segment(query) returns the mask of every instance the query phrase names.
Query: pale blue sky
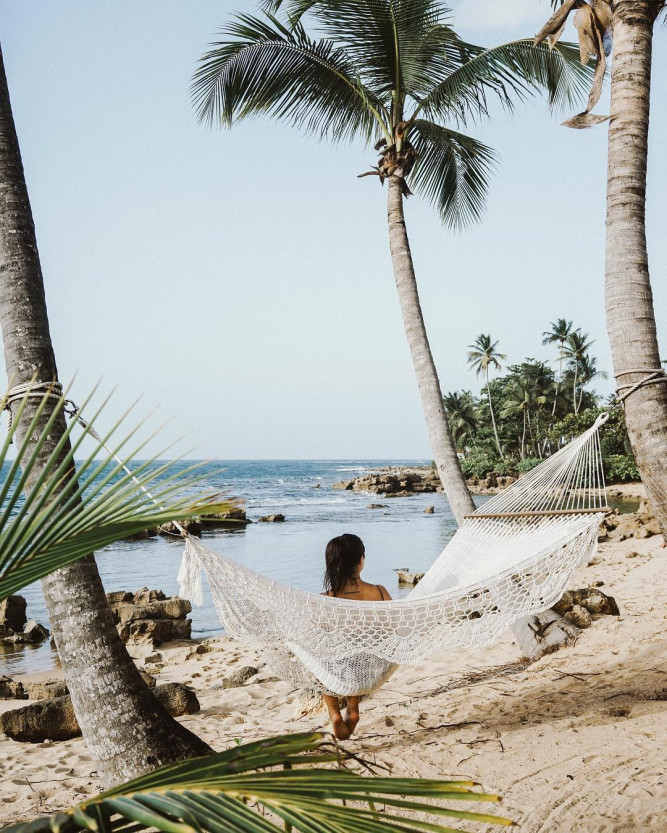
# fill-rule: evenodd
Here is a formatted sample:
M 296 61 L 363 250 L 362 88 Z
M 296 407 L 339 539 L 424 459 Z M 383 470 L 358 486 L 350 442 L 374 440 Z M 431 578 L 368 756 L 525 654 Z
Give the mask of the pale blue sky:
M 227 458 L 431 457 L 389 262 L 383 189 L 374 178 L 356 179 L 376 157 L 362 146 L 332 147 L 264 119 L 246 123 L 224 132 L 198 126 L 189 102 L 189 82 L 197 60 L 233 10 L 253 11 L 255 2 L 219 0 L 119 0 L 106 4 L 80 0 L 0 0 L 0 34 L 42 257 L 53 336 L 62 379 L 77 375 L 76 393 L 80 398 L 100 377 L 108 388 L 118 383 L 117 408 L 143 393 L 145 404 L 175 418 L 168 435 L 188 432 L 199 456 Z M 415 199 L 408 201 L 407 216 L 426 321 L 444 390 L 480 387 L 466 366 L 466 347 L 479 332 L 490 332 L 512 362 L 553 356 L 541 343 L 541 333 L 555 317 L 569 317 L 595 338 L 600 367 L 611 371 L 603 308 L 604 198 L 606 167 L 606 126 L 583 132 L 562 128 L 541 100 L 533 100 L 511 116 L 501 113 L 473 133 L 499 150 L 502 160 L 492 183 L 487 213 L 479 226 L 459 236 L 443 229 L 433 209 Z M 667 157 L 661 152 L 667 131 L 665 29 L 656 34 L 648 218 L 653 285 L 663 351 L 667 356 L 667 244 L 664 233 Z M 457 30 L 465 38 L 489 45 L 533 34 L 549 13 L 548 0 L 461 0 L 453 3 Z

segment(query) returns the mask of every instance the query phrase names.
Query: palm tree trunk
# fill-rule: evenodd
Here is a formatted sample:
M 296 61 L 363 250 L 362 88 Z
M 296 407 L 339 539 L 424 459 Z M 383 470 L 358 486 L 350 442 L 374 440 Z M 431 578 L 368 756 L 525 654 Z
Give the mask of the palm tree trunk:
M 209 747 L 168 715 L 142 680 L 116 630 L 94 558 L 90 556 L 50 575 L 42 583 L 53 633 L 79 724 L 102 779 L 107 786 L 133 777 L 167 763 L 210 752 Z M 0 50 L 0 313 L 7 373 L 11 385 L 29 382 L 35 373 L 39 381 L 57 380 L 57 370 L 50 334 L 42 275 L 30 206 L 2 58 Z M 52 444 L 44 449 L 45 456 L 51 452 L 66 425 L 62 417 L 52 434 Z M 27 408 L 16 433 L 22 440 L 34 408 Z
M 521 460 L 525 459 L 525 449 L 526 427 L 526 412 L 524 408 L 523 415 L 523 428 L 521 444 Z
M 555 415 L 560 387 L 562 380 L 562 363 L 563 359 L 562 350 L 562 345 L 561 347 L 561 352 L 559 358 L 559 368 L 558 381 L 556 385 L 556 388 L 552 410 L 552 417 Z
M 637 383 L 651 371 L 661 367 L 649 271 L 645 226 L 645 204 L 653 27 L 654 21 L 649 0 L 614 0 L 612 21 L 614 44 L 611 78 L 611 117 L 609 131 L 606 236 L 606 307 L 607 325 L 617 386 Z M 641 476 L 662 531 L 667 534 L 667 385 L 663 383 L 640 387 L 625 400 L 625 414 L 629 437 Z
M 502 452 L 499 440 L 494 413 L 491 396 L 488 372 L 488 367 L 487 365 L 486 374 L 486 381 L 487 393 L 492 423 L 496 445 L 501 460 L 504 460 L 504 456 Z
M 574 379 L 573 384 L 573 396 L 574 414 L 576 415 L 578 414 L 577 395 L 578 367 L 578 363 L 575 359 Z
M 430 443 L 438 473 L 455 518 L 460 525 L 465 514 L 472 512 L 475 508 L 463 475 L 445 412 L 440 385 L 428 340 L 420 304 L 415 274 L 404 217 L 401 181 L 393 175 L 388 180 L 388 219 L 390 248 L 393 268 L 402 314 L 426 420 Z

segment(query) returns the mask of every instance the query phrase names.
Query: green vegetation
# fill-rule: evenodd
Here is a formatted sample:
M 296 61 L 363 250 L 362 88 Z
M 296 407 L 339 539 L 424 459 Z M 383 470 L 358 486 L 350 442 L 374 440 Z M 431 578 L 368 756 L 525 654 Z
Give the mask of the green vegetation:
M 468 362 L 471 369 L 484 380 L 484 388 L 478 397 L 466 390 L 449 392 L 442 398 L 466 478 L 482 478 L 492 475 L 518 475 L 531 470 L 544 458 L 590 427 L 602 411 L 610 412 L 610 419 L 600 432 L 606 477 L 611 481 L 638 480 L 639 476 L 628 438 L 623 411 L 615 397 L 603 402 L 591 387 L 595 379 L 607 377 L 605 372 L 598 370 L 596 357 L 591 354 L 592 340 L 580 329 L 574 329 L 571 321 L 558 318 L 543 335 L 543 345 L 554 345 L 557 351 L 555 370 L 546 362 L 530 358 L 507 367 L 503 375 L 490 379 L 488 370 L 503 371 L 500 362 L 506 358 L 498 349 L 499 342 L 487 334 L 480 334 L 469 347 Z

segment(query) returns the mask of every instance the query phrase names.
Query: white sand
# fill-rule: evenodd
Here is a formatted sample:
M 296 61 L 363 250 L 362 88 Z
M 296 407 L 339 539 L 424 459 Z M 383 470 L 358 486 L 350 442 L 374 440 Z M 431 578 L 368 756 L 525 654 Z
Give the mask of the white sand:
M 600 563 L 580 570 L 572 586 L 581 587 L 603 580 L 603 590 L 617 598 L 622 617 L 602 617 L 581 635 L 576 645 L 529 665 L 522 664 L 510 633 L 496 646 L 467 654 L 449 649 L 418 666 L 401 668 L 379 693 L 362 702 L 362 720 L 350 746 L 357 753 L 388 766 L 394 774 L 471 777 L 505 797 L 504 813 L 520 822 L 522 832 L 655 833 L 667 831 L 667 607 L 667 553 L 659 537 L 600 545 Z M 309 730 L 326 725 L 323 712 L 297 716 L 300 698 L 286 683 L 267 680 L 267 669 L 240 688 L 216 691 L 213 686 L 236 668 L 261 661 L 252 650 L 223 637 L 210 640 L 212 652 L 194 655 L 191 644 L 159 649 L 167 661 L 159 681 L 184 681 L 198 691 L 202 712 L 182 720 L 217 749 L 225 748 L 238 738 L 249 740 L 284 732 Z M 0 823 L 23 820 L 77 803 L 99 787 L 83 740 L 32 745 L 0 740 Z M 3 708 L 25 705 L 25 701 L 3 702 Z

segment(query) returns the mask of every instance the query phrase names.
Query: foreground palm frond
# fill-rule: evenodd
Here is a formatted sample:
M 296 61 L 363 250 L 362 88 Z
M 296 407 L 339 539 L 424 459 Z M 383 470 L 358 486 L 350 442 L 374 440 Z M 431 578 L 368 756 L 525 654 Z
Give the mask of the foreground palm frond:
M 16 450 L 16 458 L 9 461 L 8 456 L 22 418 L 27 418 L 27 398 L 22 401 L 0 451 L 0 466 L 7 469 L 0 487 L 0 600 L 51 572 L 116 541 L 175 519 L 185 519 L 228 511 L 234 502 L 215 493 L 194 495 L 188 493 L 203 477 L 195 465 L 175 473 L 172 462 L 156 464 L 157 456 L 141 462 L 130 476 L 123 468 L 143 450 L 148 440 L 137 443 L 134 438 L 141 423 L 127 431 L 124 417 L 104 437 L 93 440 L 89 455 L 75 466 L 75 458 L 87 438 L 96 437 L 93 427 L 100 410 L 89 419 L 89 427 L 76 436 L 74 422 L 70 423 L 54 450 L 43 460 L 56 420 L 61 419 L 65 401 L 61 399 L 47 418 L 45 407 L 49 398 L 45 396 L 29 422 L 24 440 Z
M 272 738 L 236 747 L 211 756 L 167 766 L 87 800 L 62 814 L 8 827 L 4 833 L 77 833 L 86 829 L 102 833 L 155 829 L 169 833 L 273 833 L 281 829 L 276 823 L 248 806 L 250 802 L 283 822 L 286 828 L 312 833 L 383 833 L 387 831 L 446 833 L 453 830 L 432 820 L 435 816 L 509 826 L 513 822 L 493 815 L 449 809 L 431 801 L 499 802 L 498 796 L 474 792 L 472 781 L 444 781 L 410 778 L 364 777 L 347 769 L 292 769 L 301 764 L 339 763 L 341 754 L 323 733 L 303 733 Z M 413 813 L 423 816 L 415 820 Z

